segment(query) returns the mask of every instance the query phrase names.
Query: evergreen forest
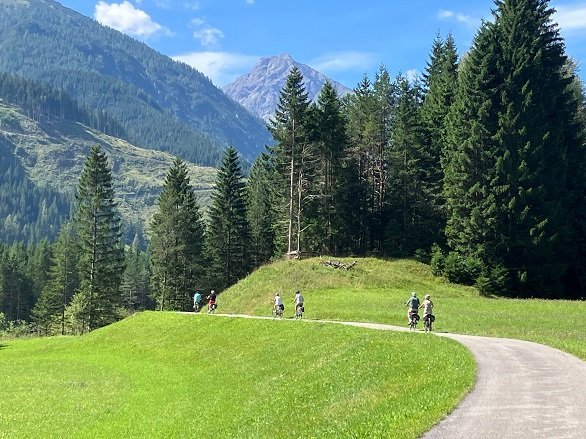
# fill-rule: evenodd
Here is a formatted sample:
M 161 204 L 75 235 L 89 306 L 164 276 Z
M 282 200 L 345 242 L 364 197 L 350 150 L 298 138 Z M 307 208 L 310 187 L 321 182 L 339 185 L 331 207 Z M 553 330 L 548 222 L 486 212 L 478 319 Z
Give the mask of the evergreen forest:
M 325 84 L 316 102 L 309 102 L 300 70 L 293 68 L 280 94 L 280 103 L 268 127 L 275 142 L 260 154 L 245 176 L 238 151 L 230 146 L 223 153 L 209 208 L 205 215 L 183 161 L 177 157 L 168 172 L 149 231 L 149 246 L 124 245 L 119 215 L 113 197 L 111 166 L 99 146 L 94 147 L 86 160 L 73 203 L 72 214 L 62 223 L 54 243 L 46 239 L 0 245 L 0 303 L 4 330 L 47 333 L 85 333 L 139 309 L 189 310 L 194 290 L 222 290 L 273 258 L 301 258 L 312 255 L 405 257 L 431 264 L 434 273 L 451 281 L 475 286 L 484 295 L 580 299 L 586 295 L 586 234 L 586 117 L 584 88 L 576 74 L 576 66 L 565 54 L 564 45 L 547 0 L 498 0 L 492 22 L 483 22 L 468 53 L 460 58 L 452 35 L 433 40 L 425 74 L 414 82 L 401 75 L 394 77 L 382 66 L 371 79 L 366 75 L 351 94 L 341 99 L 330 82 Z M 38 194 L 47 209 L 61 201 L 46 194 Z

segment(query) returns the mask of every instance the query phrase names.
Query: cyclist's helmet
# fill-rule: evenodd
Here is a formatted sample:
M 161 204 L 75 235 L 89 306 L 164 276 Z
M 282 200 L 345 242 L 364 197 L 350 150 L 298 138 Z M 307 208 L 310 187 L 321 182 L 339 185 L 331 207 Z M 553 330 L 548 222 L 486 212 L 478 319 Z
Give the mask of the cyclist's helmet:
M 425 297 L 425 299 L 430 299 L 431 296 L 428 294 L 426 294 Z

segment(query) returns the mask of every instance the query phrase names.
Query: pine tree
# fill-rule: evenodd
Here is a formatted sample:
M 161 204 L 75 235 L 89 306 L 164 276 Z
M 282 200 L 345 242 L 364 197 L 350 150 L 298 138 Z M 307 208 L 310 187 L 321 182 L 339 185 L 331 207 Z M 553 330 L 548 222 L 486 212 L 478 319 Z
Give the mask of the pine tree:
M 144 252 L 140 250 L 140 241 L 137 234 L 132 245 L 127 251 L 126 256 L 126 268 L 124 273 L 121 287 L 122 299 L 122 303 L 125 309 L 130 313 L 134 311 L 148 309 L 150 304 L 150 275 L 148 255 Z
M 52 263 L 49 270 L 47 283 L 42 290 L 38 300 L 32 312 L 33 318 L 39 328 L 46 334 L 50 334 L 57 330 L 64 336 L 66 327 L 65 311 L 79 285 L 79 279 L 77 270 L 78 248 L 72 225 L 64 222 L 54 249 Z
M 317 209 L 314 228 L 311 232 L 314 247 L 322 253 L 329 254 L 335 254 L 339 252 L 345 241 L 343 237 L 348 235 L 346 224 L 347 214 L 346 207 L 343 203 L 344 192 L 349 186 L 349 182 L 345 181 L 344 167 L 347 163 L 347 151 L 348 141 L 346 135 L 346 120 L 342 110 L 342 104 L 331 82 L 326 81 L 318 97 L 317 103 L 314 113 L 315 117 L 313 138 L 317 145 L 317 149 L 319 168 L 317 172 Z
M 352 252 L 362 254 L 369 252 L 373 247 L 374 233 L 371 214 L 375 202 L 373 191 L 372 168 L 373 170 L 372 158 L 376 155 L 372 152 L 375 148 L 378 127 L 376 119 L 376 100 L 372 84 L 366 75 L 361 81 L 347 100 L 345 107 L 347 122 L 347 134 L 349 142 L 349 157 L 354 169 L 352 173 L 355 177 L 351 180 L 353 187 L 353 215 L 351 219 L 354 231 L 352 235 Z
M 203 268 L 205 264 L 204 251 L 203 252 L 205 227 L 194 190 L 191 185 L 186 165 L 183 161 L 176 159 L 167 174 L 163 190 L 159 198 L 159 206 L 151 225 L 152 233 L 150 250 L 153 268 L 153 295 L 159 310 L 185 310 L 189 307 L 191 291 L 200 286 L 204 276 Z
M 446 153 L 447 117 L 455 97 L 457 82 L 458 58 L 456 46 L 451 33 L 444 42 L 438 36 L 434 41 L 430 57 L 424 77 L 424 85 L 425 93 L 421 113 L 424 131 L 424 140 L 427 151 L 427 161 L 419 163 L 421 167 L 425 169 L 427 182 L 432 210 L 429 219 L 432 223 L 430 227 L 434 242 L 443 242 L 441 231 L 445 226 L 444 200 L 442 196 L 443 176 L 441 163 Z
M 300 249 L 304 195 L 303 187 L 306 180 L 305 168 L 310 154 L 309 147 L 307 117 L 309 105 L 308 94 L 305 88 L 301 72 L 295 65 L 289 73 L 286 83 L 281 91 L 274 119 L 269 122 L 269 129 L 277 144 L 273 147 L 274 157 L 283 180 L 288 182 L 287 189 L 282 195 L 284 211 L 287 212 L 286 220 L 287 255 L 299 254 Z
M 253 267 L 257 267 L 269 261 L 277 252 L 276 222 L 278 213 L 275 207 L 278 198 L 275 187 L 279 182 L 271 163 L 269 155 L 263 153 L 254 161 L 246 186 L 246 203 L 247 218 L 250 228 L 250 242 L 251 262 Z
M 207 245 L 213 265 L 213 276 L 218 289 L 222 289 L 234 283 L 245 276 L 251 268 L 250 241 L 250 230 L 247 218 L 245 195 L 245 186 L 237 152 L 233 147 L 229 147 L 226 151 L 217 175 L 216 185 L 212 194 L 212 205 L 209 212 L 209 231 Z
M 576 119 L 577 105 L 570 89 L 572 78 L 565 75 L 566 58 L 563 43 L 556 25 L 551 22 L 554 12 L 545 0 L 508 0 L 498 2 L 495 22 L 500 43 L 499 64 L 503 76 L 499 129 L 496 134 L 500 155 L 496 164 L 497 173 L 495 189 L 502 193 L 500 205 L 504 207 L 498 226 L 498 231 L 502 237 L 497 244 L 500 249 L 516 290 L 525 294 L 558 295 L 562 290 L 562 280 L 571 263 L 571 214 L 568 196 L 568 155 L 577 145 L 581 145 Z
M 400 76 L 395 81 L 393 120 L 390 145 L 387 153 L 388 173 L 388 188 L 389 220 L 386 225 L 385 236 L 385 253 L 395 256 L 412 256 L 417 249 L 431 247 L 435 226 L 430 220 L 430 192 L 423 164 L 429 162 L 428 151 L 424 148 L 421 115 L 422 94 L 418 85 L 411 85 L 406 77 Z
M 76 212 L 74 218 L 74 226 L 79 237 L 80 257 L 78 266 L 81 286 L 77 294 L 83 294 L 88 307 L 84 315 L 88 317 L 84 327 L 90 330 L 112 323 L 118 318 L 118 309 L 120 305 L 120 285 L 124 267 L 124 255 L 121 242 L 120 219 L 114 199 L 111 170 L 106 157 L 100 146 L 96 145 L 91 150 L 85 162 L 76 193 Z
M 497 2 L 494 24 L 485 24 L 475 39 L 474 47 L 462 71 L 456 108 L 451 116 L 449 152 L 445 165 L 445 190 L 450 216 L 446 230 L 450 247 L 462 256 L 479 258 L 484 276 L 489 272 L 505 272 L 515 295 L 559 296 L 563 293 L 563 284 L 576 274 L 574 259 L 580 251 L 576 246 L 576 229 L 572 224 L 579 224 L 575 202 L 584 198 L 583 181 L 583 139 L 577 117 L 578 111 L 576 97 L 571 88 L 574 75 L 568 74 L 562 41 L 556 26 L 551 23 L 552 11 L 543 0 L 510 0 Z M 578 164 L 570 164 L 569 157 Z

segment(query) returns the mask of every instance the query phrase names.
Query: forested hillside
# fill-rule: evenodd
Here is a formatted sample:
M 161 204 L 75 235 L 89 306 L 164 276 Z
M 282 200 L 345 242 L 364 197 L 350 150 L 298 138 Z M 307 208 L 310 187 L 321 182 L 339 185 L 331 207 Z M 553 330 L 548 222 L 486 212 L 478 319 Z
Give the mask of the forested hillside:
M 57 236 L 61 223 L 69 216 L 71 198 L 70 194 L 60 192 L 53 187 L 42 185 L 36 185 L 28 179 L 27 172 L 14 155 L 4 137 L 0 134 L 0 241 L 11 243 L 15 241 L 31 242 L 38 242 L 44 238 L 52 240 Z M 0 119 L 4 114 L 0 108 Z M 2 120 L 0 120 L 0 132 L 2 128 Z
M 203 75 L 185 64 L 176 62 L 135 40 L 64 7 L 52 0 L 0 0 L 0 70 L 45 82 L 67 93 L 86 108 L 106 111 L 123 129 L 123 138 L 140 147 L 165 151 L 195 163 L 210 165 L 216 165 L 225 146 L 232 143 L 246 158 L 254 158 L 270 140 L 265 124 L 227 97 Z
M 61 118 L 46 115 L 35 120 L 24 115 L 31 111 L 0 101 L 0 165 L 3 171 L 0 176 L 1 195 L 0 218 L 0 241 L 11 243 L 16 240 L 33 243 L 43 238 L 55 239 L 63 219 L 70 216 L 70 203 L 81 172 L 83 161 L 92 145 L 99 144 L 103 146 L 111 161 L 115 177 L 116 197 L 124 223 L 126 242 L 132 241 L 135 232 L 144 237 L 144 229 L 154 212 L 156 198 L 161 190 L 165 173 L 173 161 L 173 157 L 163 152 L 146 150 L 135 147 L 122 140 L 91 129 L 80 123 Z M 200 167 L 189 164 L 189 171 L 203 204 L 207 202 L 216 171 L 212 168 Z

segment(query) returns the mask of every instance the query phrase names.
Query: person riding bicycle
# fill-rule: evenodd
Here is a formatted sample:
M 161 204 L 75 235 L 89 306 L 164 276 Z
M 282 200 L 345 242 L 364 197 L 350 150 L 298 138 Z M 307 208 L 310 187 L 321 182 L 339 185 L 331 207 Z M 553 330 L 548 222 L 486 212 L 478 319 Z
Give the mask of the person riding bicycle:
M 423 315 L 424 315 L 423 319 L 424 323 L 427 319 L 432 318 L 434 305 L 431 299 L 429 294 L 425 294 L 425 299 L 418 308 L 423 308 Z
M 193 300 L 193 307 L 196 312 L 198 312 L 203 302 L 201 294 L 199 290 L 196 290 Z
M 275 313 L 279 313 L 278 312 L 279 309 L 282 314 L 283 309 L 284 311 L 284 306 L 281 298 L 278 292 L 276 292 L 273 301 L 273 309 Z
M 413 314 L 417 314 L 420 303 L 419 299 L 417 297 L 416 292 L 412 292 L 410 297 L 405 304 L 408 308 L 408 313 L 407 315 L 408 319 L 408 323 L 412 322 L 411 321 L 411 317 Z
M 303 309 L 304 301 L 304 300 L 303 296 L 299 290 L 297 291 L 296 291 L 294 300 L 295 308 L 295 309 L 296 314 L 298 309 L 299 308 Z
M 217 298 L 216 294 L 214 290 L 211 290 L 210 294 L 208 297 L 208 311 L 211 311 L 216 309 L 217 305 Z

